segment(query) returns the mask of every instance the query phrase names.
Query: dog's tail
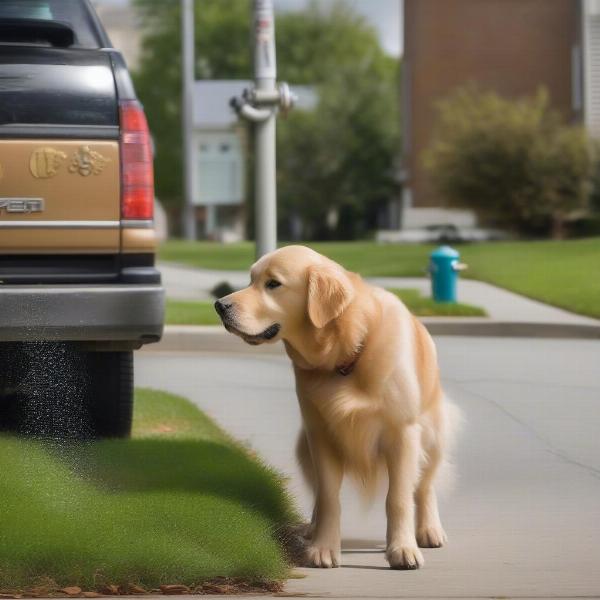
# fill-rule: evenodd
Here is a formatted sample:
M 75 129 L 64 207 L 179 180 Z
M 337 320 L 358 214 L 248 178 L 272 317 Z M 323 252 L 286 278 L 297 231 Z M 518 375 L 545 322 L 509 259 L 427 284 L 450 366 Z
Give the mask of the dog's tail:
M 448 493 L 454 488 L 457 478 L 457 473 L 456 464 L 454 460 L 454 453 L 457 440 L 465 424 L 465 418 L 462 410 L 445 395 L 442 406 L 443 416 L 442 438 L 439 440 L 443 453 L 443 461 L 441 465 L 437 479 L 437 488 L 440 493 Z

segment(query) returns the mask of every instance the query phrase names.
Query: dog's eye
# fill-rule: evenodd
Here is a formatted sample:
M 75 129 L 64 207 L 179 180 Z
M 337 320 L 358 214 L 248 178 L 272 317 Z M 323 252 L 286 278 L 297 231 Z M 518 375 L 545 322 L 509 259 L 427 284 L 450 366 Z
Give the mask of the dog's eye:
M 271 279 L 266 282 L 265 287 L 268 289 L 274 289 L 281 286 L 282 284 L 279 282 L 273 279 Z

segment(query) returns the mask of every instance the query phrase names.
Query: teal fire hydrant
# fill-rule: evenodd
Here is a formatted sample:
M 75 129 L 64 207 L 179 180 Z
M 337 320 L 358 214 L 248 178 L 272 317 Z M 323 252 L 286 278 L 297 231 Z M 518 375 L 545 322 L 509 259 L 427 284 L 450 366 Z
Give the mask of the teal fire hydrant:
M 468 266 L 459 262 L 460 254 L 454 249 L 448 246 L 440 246 L 431 253 L 430 258 L 430 262 L 428 270 L 431 278 L 432 286 L 432 295 L 435 302 L 457 302 L 457 283 L 459 271 L 464 269 Z

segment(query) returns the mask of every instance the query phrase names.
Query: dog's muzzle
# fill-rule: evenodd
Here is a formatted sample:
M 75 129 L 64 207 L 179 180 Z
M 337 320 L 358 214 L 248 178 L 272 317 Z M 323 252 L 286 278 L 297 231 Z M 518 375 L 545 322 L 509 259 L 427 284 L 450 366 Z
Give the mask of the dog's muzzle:
M 229 312 L 230 312 L 233 305 L 231 304 L 227 304 L 220 300 L 218 300 L 214 303 L 214 307 L 216 311 L 221 318 L 223 320 Z
M 270 326 L 262 332 L 261 337 L 266 340 L 270 340 L 274 338 L 278 334 L 280 329 L 280 324 L 276 323 Z
M 242 331 L 230 323 L 224 322 L 224 326 L 229 332 L 239 336 L 247 343 L 251 345 L 258 345 L 264 342 L 271 340 L 276 337 L 280 330 L 280 326 L 277 322 L 258 334 L 249 334 Z
M 272 324 L 263 331 L 257 334 L 250 334 L 240 330 L 236 324 L 232 308 L 233 304 L 227 304 L 220 300 L 217 300 L 214 305 L 216 311 L 219 315 L 226 330 L 240 337 L 247 343 L 251 345 L 258 345 L 263 342 L 271 340 L 277 336 L 281 328 L 280 324 L 276 323 Z

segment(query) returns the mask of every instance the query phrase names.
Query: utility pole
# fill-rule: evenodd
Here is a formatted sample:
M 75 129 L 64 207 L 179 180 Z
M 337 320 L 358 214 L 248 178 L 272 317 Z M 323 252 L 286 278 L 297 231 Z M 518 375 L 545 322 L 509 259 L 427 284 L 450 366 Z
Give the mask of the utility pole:
M 182 229 L 187 240 L 196 240 L 196 224 L 195 207 L 193 201 L 193 179 L 194 169 L 193 160 L 194 156 L 193 147 L 193 106 L 195 71 L 194 67 L 195 59 L 194 0 L 181 0 L 182 74 L 182 127 L 184 182 L 183 188 L 184 192 L 184 203 Z
M 231 104 L 238 114 L 254 123 L 255 151 L 255 212 L 256 258 L 276 249 L 277 239 L 276 180 L 276 165 L 275 144 L 277 107 L 287 112 L 293 105 L 294 99 L 286 83 L 276 84 L 275 34 L 273 0 L 254 0 L 253 8 L 254 64 L 255 85 L 251 90 L 245 90 L 241 98 L 232 98 Z
M 255 185 L 255 212 L 256 254 L 257 258 L 276 249 L 277 233 L 276 178 L 275 174 L 276 166 L 275 144 L 276 140 L 276 121 L 275 110 L 271 110 L 269 116 L 263 121 L 257 122 L 255 128 L 255 158 L 256 162 Z M 277 94 L 276 83 L 275 31 L 272 0 L 254 0 L 254 60 L 255 88 L 257 93 L 261 92 L 272 95 Z

